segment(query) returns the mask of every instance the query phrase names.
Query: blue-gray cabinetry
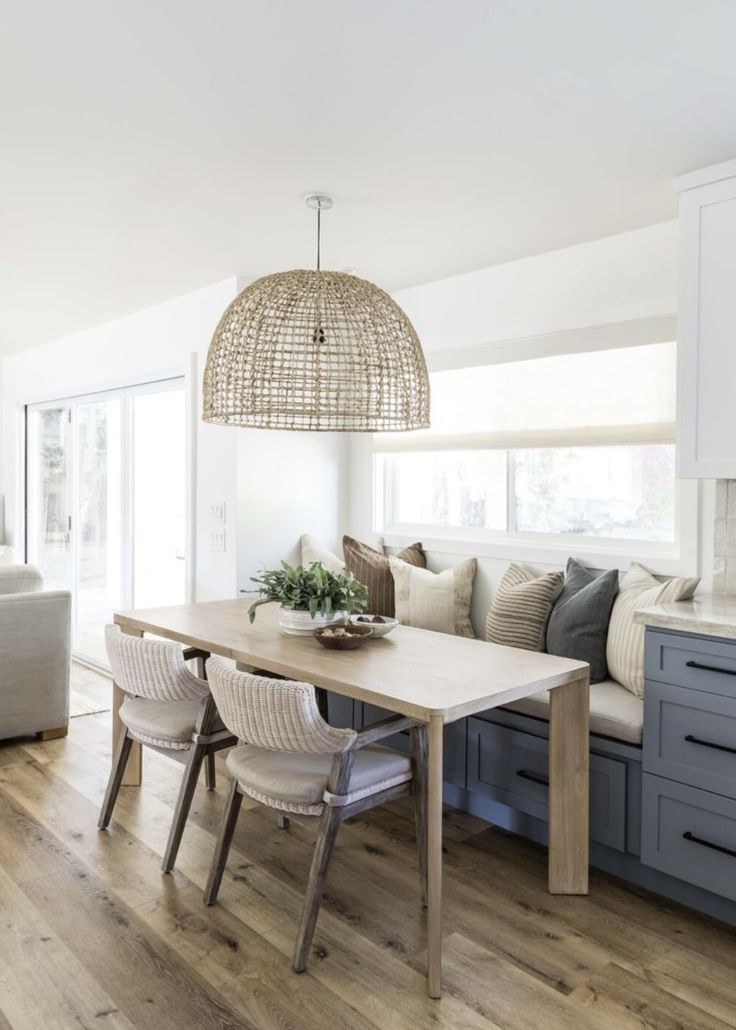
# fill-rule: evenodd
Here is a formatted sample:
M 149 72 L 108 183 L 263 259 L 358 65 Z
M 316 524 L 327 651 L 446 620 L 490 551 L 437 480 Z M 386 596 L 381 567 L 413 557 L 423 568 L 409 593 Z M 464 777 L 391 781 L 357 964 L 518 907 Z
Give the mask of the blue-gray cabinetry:
M 736 642 L 675 631 L 648 629 L 646 636 L 646 675 L 643 765 L 642 828 L 641 862 L 728 899 L 736 900 Z
M 467 789 L 548 822 L 548 739 L 480 718 L 468 718 L 468 732 Z M 590 752 L 590 839 L 624 852 L 626 843 L 626 763 L 620 759 Z

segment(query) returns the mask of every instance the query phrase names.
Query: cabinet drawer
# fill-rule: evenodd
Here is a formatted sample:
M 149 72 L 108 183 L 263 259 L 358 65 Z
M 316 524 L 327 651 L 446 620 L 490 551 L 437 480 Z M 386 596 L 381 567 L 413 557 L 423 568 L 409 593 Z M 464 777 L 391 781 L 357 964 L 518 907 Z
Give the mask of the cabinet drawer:
M 471 716 L 468 720 L 468 789 L 541 819 L 548 821 L 548 740 Z M 625 850 L 626 763 L 608 757 L 590 754 L 590 838 L 621 851 Z
M 643 863 L 729 899 L 736 900 L 736 801 L 689 786 L 645 773 L 643 788 L 641 859 Z
M 645 675 L 647 680 L 654 680 L 701 691 L 716 693 L 736 698 L 736 643 L 707 638 L 703 639 L 686 634 L 664 633 L 647 629 L 645 651 Z
M 736 799 L 736 698 L 649 681 L 646 689 L 643 770 Z

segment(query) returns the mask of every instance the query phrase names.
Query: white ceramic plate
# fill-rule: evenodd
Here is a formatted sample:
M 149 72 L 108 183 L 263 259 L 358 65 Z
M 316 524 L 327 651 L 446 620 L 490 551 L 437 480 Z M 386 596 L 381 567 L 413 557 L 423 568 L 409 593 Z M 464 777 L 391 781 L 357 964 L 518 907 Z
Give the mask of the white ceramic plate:
M 361 615 L 352 615 L 350 619 L 350 623 L 360 626 L 370 626 L 373 638 L 383 637 L 390 633 L 399 623 L 397 619 L 380 616 L 384 621 L 381 623 L 375 623 L 371 621 L 362 621 Z M 366 617 L 370 620 L 372 617 L 368 612 Z

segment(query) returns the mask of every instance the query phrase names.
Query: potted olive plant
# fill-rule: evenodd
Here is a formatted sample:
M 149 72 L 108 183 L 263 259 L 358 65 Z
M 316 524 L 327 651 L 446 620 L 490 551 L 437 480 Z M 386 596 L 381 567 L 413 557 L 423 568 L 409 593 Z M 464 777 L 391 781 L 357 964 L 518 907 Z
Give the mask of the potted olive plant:
M 255 619 L 257 608 L 264 603 L 277 602 L 281 604 L 280 627 L 284 632 L 297 635 L 311 634 L 313 629 L 346 621 L 351 614 L 365 610 L 368 603 L 368 592 L 366 587 L 357 581 L 350 572 L 335 573 L 325 569 L 321 562 L 313 563 L 309 567 L 293 566 L 284 561 L 279 569 L 265 571 L 258 577 L 252 577 L 260 597 L 249 607 L 249 616 L 251 623 Z

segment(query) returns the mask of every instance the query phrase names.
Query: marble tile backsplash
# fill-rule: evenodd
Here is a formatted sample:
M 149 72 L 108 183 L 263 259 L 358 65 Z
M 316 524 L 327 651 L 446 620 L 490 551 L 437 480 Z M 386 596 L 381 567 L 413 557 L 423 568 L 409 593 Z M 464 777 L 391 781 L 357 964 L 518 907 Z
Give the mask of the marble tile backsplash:
M 713 587 L 714 591 L 736 594 L 736 480 L 718 480 L 716 486 L 714 536 L 714 572 Z

